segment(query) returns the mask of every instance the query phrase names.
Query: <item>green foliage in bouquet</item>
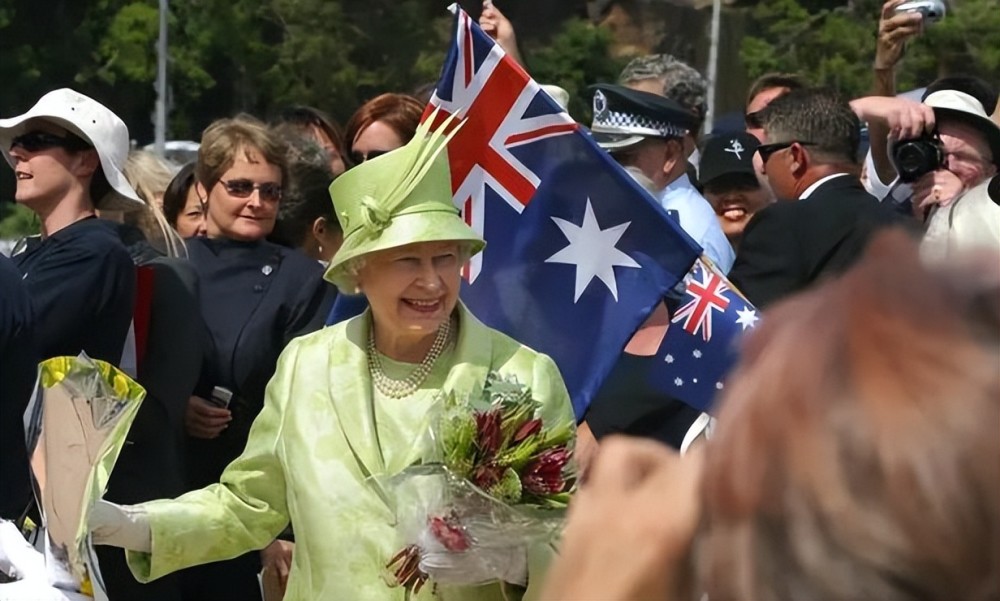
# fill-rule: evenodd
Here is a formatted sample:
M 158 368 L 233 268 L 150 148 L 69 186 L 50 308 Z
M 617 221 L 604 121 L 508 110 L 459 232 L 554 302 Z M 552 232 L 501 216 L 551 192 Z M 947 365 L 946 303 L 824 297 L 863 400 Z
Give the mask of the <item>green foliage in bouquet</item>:
M 451 392 L 445 399 L 437 429 L 442 461 L 455 476 L 467 479 L 489 495 L 508 504 L 524 503 L 552 508 L 565 508 L 575 481 L 569 445 L 573 437 L 572 422 L 549 427 L 537 416 L 540 404 L 532 398 L 532 390 L 512 377 L 506 378 L 494 372 L 489 375 L 483 390 L 464 399 Z

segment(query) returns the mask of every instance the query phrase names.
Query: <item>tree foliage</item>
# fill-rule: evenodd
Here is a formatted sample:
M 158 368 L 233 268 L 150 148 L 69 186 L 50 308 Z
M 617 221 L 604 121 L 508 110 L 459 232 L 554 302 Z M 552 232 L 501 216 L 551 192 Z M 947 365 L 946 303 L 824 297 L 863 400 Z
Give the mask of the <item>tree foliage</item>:
M 582 19 L 570 19 L 565 22 L 557 34 L 545 45 L 528 49 L 528 61 L 532 76 L 540 83 L 558 85 L 570 93 L 569 113 L 580 122 L 589 122 L 591 108 L 587 85 L 599 82 L 614 82 L 627 60 L 610 57 L 609 50 L 612 39 L 609 31 L 593 25 Z
M 834 87 L 851 96 L 863 95 L 871 89 L 876 34 L 882 2 L 878 0 L 831 1 L 813 0 L 762 0 L 750 12 L 753 35 L 743 39 L 741 56 L 751 79 L 772 71 L 804 73 L 813 83 Z M 1000 81 L 1000 11 L 995 0 L 956 0 L 949 3 L 950 11 L 945 19 L 928 27 L 910 46 L 899 70 L 898 81 L 901 90 L 923 86 L 940 76 L 961 73 L 975 75 L 993 83 Z

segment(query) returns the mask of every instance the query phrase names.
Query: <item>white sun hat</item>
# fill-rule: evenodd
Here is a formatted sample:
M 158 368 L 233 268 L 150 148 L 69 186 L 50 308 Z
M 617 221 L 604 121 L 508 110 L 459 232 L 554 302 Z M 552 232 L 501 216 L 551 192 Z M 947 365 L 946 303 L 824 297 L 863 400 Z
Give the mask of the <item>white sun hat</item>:
M 974 97 L 968 94 L 954 90 L 940 90 L 927 96 L 924 100 L 924 104 L 933 108 L 937 119 L 950 118 L 967 124 L 983 134 L 992 153 L 994 164 L 1000 166 L 1000 125 L 991 119 L 980 102 Z
M 127 125 L 109 109 L 95 100 L 68 88 L 48 92 L 27 112 L 19 116 L 7 119 L 0 119 L 0 149 L 8 163 L 14 166 L 14 161 L 9 152 L 12 140 L 16 137 L 27 132 L 28 122 L 33 119 L 44 120 L 64 128 L 91 144 L 97 151 L 103 173 L 112 189 L 103 199 L 92 199 L 96 208 L 104 210 L 130 211 L 146 208 L 124 176 L 123 170 L 130 148 L 130 141 Z

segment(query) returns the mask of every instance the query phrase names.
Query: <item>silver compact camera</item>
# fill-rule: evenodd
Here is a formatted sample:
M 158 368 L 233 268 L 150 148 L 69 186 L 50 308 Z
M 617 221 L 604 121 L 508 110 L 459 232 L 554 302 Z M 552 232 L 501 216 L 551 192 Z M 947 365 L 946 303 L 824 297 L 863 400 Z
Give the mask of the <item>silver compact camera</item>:
M 947 11 L 945 3 L 941 0 L 910 0 L 897 6 L 894 10 L 894 14 L 900 14 L 914 12 L 919 12 L 922 16 L 925 24 L 933 23 L 939 21 L 945 17 Z

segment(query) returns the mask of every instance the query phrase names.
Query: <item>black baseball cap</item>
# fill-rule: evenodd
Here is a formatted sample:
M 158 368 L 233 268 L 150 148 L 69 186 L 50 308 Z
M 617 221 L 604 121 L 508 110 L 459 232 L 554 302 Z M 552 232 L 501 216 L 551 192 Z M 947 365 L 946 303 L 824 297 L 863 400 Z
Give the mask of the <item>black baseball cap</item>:
M 701 153 L 699 165 L 699 184 L 704 185 L 722 176 L 738 174 L 756 175 L 753 163 L 753 157 L 759 145 L 757 138 L 744 132 L 737 132 L 715 135 L 709 139 Z

